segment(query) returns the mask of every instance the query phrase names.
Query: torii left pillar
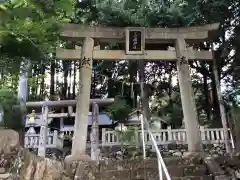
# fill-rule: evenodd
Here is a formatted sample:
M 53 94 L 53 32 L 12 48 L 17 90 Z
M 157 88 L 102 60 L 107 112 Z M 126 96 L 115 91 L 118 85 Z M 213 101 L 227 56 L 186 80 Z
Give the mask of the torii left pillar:
M 88 129 L 88 118 L 90 99 L 91 78 L 92 74 L 92 61 L 93 56 L 94 42 L 93 38 L 87 37 L 84 40 L 81 56 L 81 60 L 79 78 L 79 90 L 77 98 L 76 112 L 74 128 L 74 134 L 72 142 L 72 148 L 71 155 L 66 157 L 65 161 L 66 163 L 67 164 L 73 161 L 80 160 L 87 160 L 91 158 L 86 155 L 87 127 Z

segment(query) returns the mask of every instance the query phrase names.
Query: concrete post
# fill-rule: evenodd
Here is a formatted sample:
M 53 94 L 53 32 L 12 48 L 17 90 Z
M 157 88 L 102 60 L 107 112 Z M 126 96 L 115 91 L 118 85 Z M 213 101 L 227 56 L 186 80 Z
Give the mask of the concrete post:
M 100 152 L 99 145 L 99 125 L 98 120 L 99 112 L 99 108 L 97 104 L 95 102 L 92 107 L 92 120 L 91 137 L 90 135 L 91 141 L 91 160 L 95 160 L 98 161 L 99 159 Z
M 106 144 L 106 129 L 104 128 L 102 128 L 102 135 L 101 142 L 102 146 Z
M 167 126 L 168 136 L 168 141 L 172 142 L 173 140 L 172 131 L 171 126 Z
M 42 122 L 40 130 L 39 144 L 38 149 L 38 156 L 40 156 L 45 157 L 46 151 L 47 138 L 48 134 L 48 106 L 43 106 L 42 109 L 42 118 L 41 120 Z
M 198 121 L 197 116 L 196 107 L 193 92 L 191 81 L 190 71 L 189 67 L 187 54 L 186 47 L 186 43 L 184 39 L 180 38 L 178 38 L 175 43 L 176 48 L 177 62 L 177 66 L 179 83 L 181 96 L 184 118 L 186 133 L 187 137 L 188 149 L 189 152 L 199 152 L 202 150 L 201 139 Z
M 79 78 L 79 90 L 77 98 L 76 112 L 74 128 L 74 133 L 72 145 L 72 156 L 77 157 L 75 158 L 81 157 L 86 154 L 87 128 L 88 130 L 88 116 L 89 112 L 90 94 L 91 83 L 92 69 L 92 59 L 93 55 L 94 41 L 92 38 L 88 37 L 86 38 L 85 38 L 82 50 L 81 59 Z

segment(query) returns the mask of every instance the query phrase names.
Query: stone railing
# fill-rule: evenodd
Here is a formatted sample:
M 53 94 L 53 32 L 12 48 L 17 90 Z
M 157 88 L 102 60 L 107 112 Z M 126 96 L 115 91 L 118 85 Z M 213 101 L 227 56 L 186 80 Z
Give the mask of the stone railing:
M 187 144 L 187 140 L 186 133 L 185 129 L 171 129 L 171 126 L 166 129 L 156 130 L 152 130 L 152 133 L 158 145 L 177 144 Z M 223 128 L 205 128 L 201 126 L 200 129 L 201 137 L 203 144 L 219 144 L 224 143 L 224 135 Z M 102 130 L 102 135 L 100 138 L 100 146 L 104 147 L 108 146 L 112 146 L 121 145 L 121 143 L 115 131 L 113 130 L 108 130 L 104 128 Z M 53 133 L 49 132 L 47 136 L 47 144 L 46 148 L 56 148 L 60 149 L 63 148 L 63 139 L 59 137 L 58 132 L 56 129 Z M 39 134 L 25 134 L 25 148 L 38 148 L 39 144 Z M 135 132 L 135 143 L 141 144 L 141 132 L 140 130 Z M 146 145 L 151 146 L 152 146 L 152 142 L 148 133 L 145 130 L 145 139 Z M 229 131 L 229 142 L 232 146 L 233 149 L 234 147 L 232 136 L 230 130 Z M 71 134 L 72 136 L 73 132 L 71 131 L 65 131 L 64 134 Z
M 50 132 L 48 133 L 47 138 L 46 148 L 55 148 L 62 149 L 63 147 L 63 139 L 60 138 L 58 134 L 58 131 L 56 130 L 52 132 Z M 39 146 L 39 142 L 40 134 L 25 134 L 25 138 L 24 143 L 25 148 L 38 148 Z
M 187 144 L 187 138 L 185 129 L 171 129 L 171 126 L 166 129 L 156 130 L 152 130 L 152 133 L 158 145 L 171 144 L 171 143 L 182 144 Z M 223 128 L 205 128 L 201 126 L 200 129 L 201 137 L 203 144 L 219 144 L 224 143 L 224 132 Z M 121 144 L 115 132 L 116 131 L 110 130 L 102 129 L 102 135 L 101 139 L 102 143 L 102 146 L 108 146 L 119 145 Z M 134 142 L 141 144 L 141 131 L 137 131 L 135 134 L 136 138 L 135 136 L 136 141 Z M 145 130 L 145 138 L 146 144 L 150 146 L 152 145 L 152 141 L 150 139 L 149 135 Z M 233 144 L 232 145 L 232 148 L 234 148 L 233 139 L 229 128 L 229 143 Z

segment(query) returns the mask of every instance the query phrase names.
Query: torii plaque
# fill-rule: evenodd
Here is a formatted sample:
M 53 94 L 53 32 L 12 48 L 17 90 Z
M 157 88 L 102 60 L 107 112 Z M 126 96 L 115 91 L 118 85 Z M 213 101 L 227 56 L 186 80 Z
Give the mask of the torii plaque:
M 126 48 L 126 54 L 130 54 L 135 55 L 140 54 L 140 55 L 144 54 L 145 46 L 145 37 L 144 28 L 135 28 L 129 27 L 131 28 L 126 28 L 125 32 L 126 36 L 125 44 Z

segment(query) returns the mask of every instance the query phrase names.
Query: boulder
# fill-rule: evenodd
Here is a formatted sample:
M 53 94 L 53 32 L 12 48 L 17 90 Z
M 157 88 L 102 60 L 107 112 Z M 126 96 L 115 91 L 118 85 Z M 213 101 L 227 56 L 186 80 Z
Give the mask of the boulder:
M 19 147 L 19 135 L 16 131 L 9 129 L 0 129 L 0 154 L 9 154 L 11 153 Z
M 46 158 L 39 157 L 24 149 L 23 148 L 23 152 L 21 154 L 21 158 L 19 158 L 23 160 L 23 165 L 20 170 L 20 179 L 23 180 L 33 180 L 31 179 L 38 180 L 67 180 L 71 178 L 67 177 L 62 163 L 59 161 Z
M 39 180 L 71 180 L 71 178 L 66 175 L 63 165 L 60 161 L 54 160 L 47 158 L 40 157 L 33 153 L 28 151 L 27 149 L 24 149 L 19 146 L 19 136 L 17 132 L 12 130 L 6 129 L 0 129 L 0 145 L 1 143 L 0 150 L 1 154 L 0 161 L 0 179 L 9 180 Z

